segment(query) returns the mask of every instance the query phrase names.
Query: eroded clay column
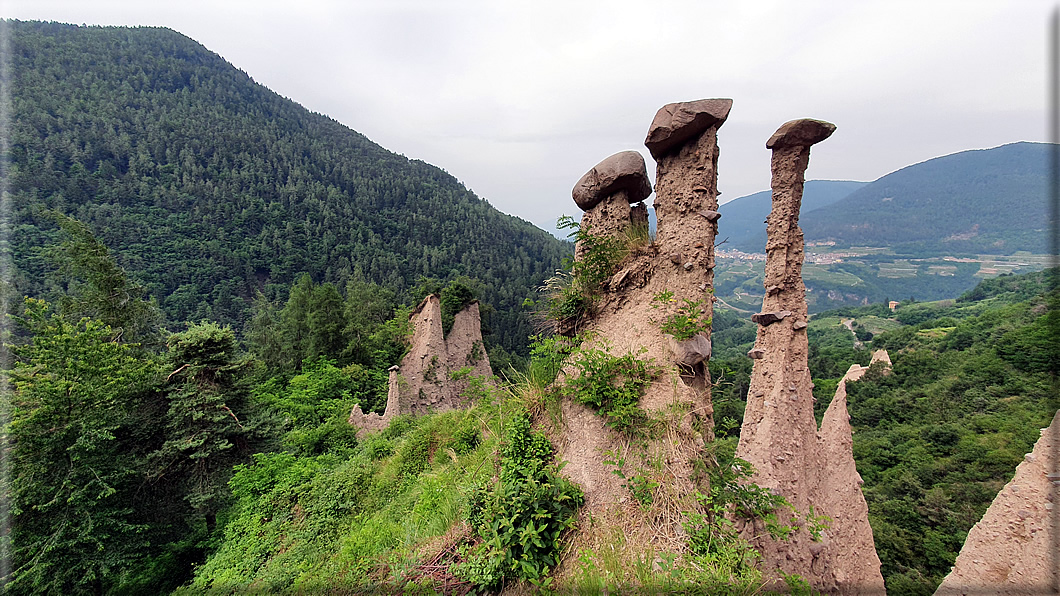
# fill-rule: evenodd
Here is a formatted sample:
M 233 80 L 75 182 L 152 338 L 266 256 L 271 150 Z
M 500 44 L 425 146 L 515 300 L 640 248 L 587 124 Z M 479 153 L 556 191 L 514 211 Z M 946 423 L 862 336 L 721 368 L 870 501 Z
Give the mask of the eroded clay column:
M 804 245 L 802 231 L 797 224 L 811 145 L 827 138 L 836 129 L 831 123 L 806 119 L 786 123 L 768 140 L 766 147 L 772 149 L 772 210 L 767 220 L 765 289 L 762 312 L 751 317 L 759 325 L 755 345 L 749 355 L 755 359 L 737 455 L 755 465 L 760 485 L 778 489 L 800 510 L 806 510 L 804 489 L 813 484 L 808 462 L 816 445 L 816 424 L 813 411 L 811 374 L 808 369 L 807 312 L 804 284 L 801 275 Z
M 667 289 L 673 291 L 677 300 L 687 299 L 701 304 L 704 318 L 709 320 L 713 314 L 713 289 L 714 243 L 718 228 L 717 173 L 718 154 L 717 131 L 727 117 L 732 105 L 732 99 L 704 99 L 695 101 L 667 104 L 658 111 L 650 126 L 645 143 L 657 163 L 656 194 L 654 205 L 657 216 L 656 244 L 671 270 L 665 271 Z M 713 408 L 711 398 L 709 371 L 705 361 L 710 355 L 710 327 L 691 342 L 673 343 L 674 361 L 680 365 L 682 381 L 695 392 L 694 415 L 698 418 L 702 436 L 708 442 L 713 440 Z
M 643 157 L 636 151 L 623 151 L 606 158 L 582 176 L 571 192 L 574 201 L 584 212 L 581 222 L 581 230 L 589 230 L 591 234 L 601 236 L 619 236 L 634 222 L 634 215 L 646 210 L 642 208 L 631 210 L 630 205 L 642 202 L 652 191 Z M 576 248 L 576 260 L 582 257 L 584 247 L 579 242 Z
M 808 356 L 805 287 L 801 276 L 804 242 L 798 223 L 804 180 L 811 145 L 827 138 L 835 129 L 834 125 L 816 120 L 797 120 L 783 124 L 765 145 L 772 150 L 772 210 L 767 220 L 765 284 L 766 290 L 761 312 L 751 317 L 759 325 L 755 345 L 749 354 L 754 361 L 737 456 L 750 462 L 756 470 L 753 481 L 782 495 L 801 513 L 809 511 L 813 491 L 818 481 L 817 456 L 817 427 L 814 416 L 811 376 L 807 364 Z M 752 527 L 743 526 L 742 530 L 762 555 L 764 567 L 782 569 L 787 573 L 805 573 L 809 565 L 809 536 L 799 531 L 787 541 L 773 541 L 757 524 Z

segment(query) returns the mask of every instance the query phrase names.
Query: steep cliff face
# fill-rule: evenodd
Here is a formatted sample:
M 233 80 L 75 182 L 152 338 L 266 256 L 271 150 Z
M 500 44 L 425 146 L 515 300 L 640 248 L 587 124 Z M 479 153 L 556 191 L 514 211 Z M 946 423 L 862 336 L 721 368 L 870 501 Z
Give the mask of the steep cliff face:
M 390 369 L 388 400 L 384 415 L 364 414 L 356 405 L 350 417 L 350 423 L 369 431 L 385 428 L 394 416 L 406 414 L 418 415 L 463 407 L 466 402 L 464 394 L 469 385 L 469 376 L 489 379 L 493 373 L 482 341 L 480 313 L 477 301 L 471 302 L 455 315 L 453 325 L 447 337 L 443 331 L 440 298 L 434 294 L 424 299 L 410 317 L 413 327 L 410 349 L 399 365 Z
M 1033 449 L 1017 467 L 1013 478 L 998 494 L 984 516 L 971 530 L 950 574 L 944 580 L 935 594 L 947 596 L 990 594 L 1054 594 L 1060 592 L 1058 569 L 1060 558 L 1057 548 L 1060 532 L 1057 516 L 1060 503 L 1060 474 L 1056 452 L 1060 446 L 1060 413 L 1058 411 L 1049 427 L 1043 430 Z
M 755 359 L 737 455 L 755 466 L 754 482 L 785 496 L 799 514 L 815 513 L 832 519 L 818 542 L 804 528 L 785 542 L 771 539 L 761 523 L 743 523 L 742 532 L 763 555 L 763 567 L 800 575 L 821 591 L 849 593 L 883 593 L 884 585 L 867 518 L 867 510 L 853 459 L 844 380 L 819 429 L 814 418 L 811 374 L 808 368 L 807 315 L 802 269 L 804 242 L 798 219 L 810 146 L 827 138 L 834 130 L 834 125 L 816 120 L 796 120 L 783 125 L 766 144 L 772 151 L 773 209 L 767 221 L 765 290 L 762 312 L 751 317 L 759 326 L 755 346 L 749 355 Z

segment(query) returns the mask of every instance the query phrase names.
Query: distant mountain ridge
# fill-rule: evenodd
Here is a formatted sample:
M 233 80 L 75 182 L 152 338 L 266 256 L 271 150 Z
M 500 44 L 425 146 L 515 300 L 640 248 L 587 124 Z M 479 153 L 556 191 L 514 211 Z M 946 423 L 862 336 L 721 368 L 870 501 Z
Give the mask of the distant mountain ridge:
M 935 158 L 902 168 L 870 183 L 814 180 L 806 183 L 800 222 L 807 242 L 835 242 L 838 247 L 861 246 L 890 247 L 902 253 L 963 253 L 1010 254 L 1019 251 L 1048 254 L 1047 158 L 1051 146 L 1046 143 L 1019 142 L 988 149 L 966 151 Z M 728 246 L 748 252 L 761 252 L 765 241 L 764 220 L 771 208 L 770 191 L 762 191 L 723 203 L 719 238 L 728 238 Z
M 146 283 L 172 323 L 209 319 L 240 326 L 257 291 L 280 300 L 300 273 L 308 271 L 316 282 L 332 282 L 342 289 L 351 278 L 373 281 L 403 293 L 425 275 L 446 281 L 462 274 L 480 279 L 486 291 L 482 299 L 496 308 L 491 323 L 506 349 L 524 349 L 532 328 L 520 305 L 560 263 L 571 248 L 521 219 L 501 213 L 439 168 L 392 153 L 338 122 L 309 110 L 263 87 L 221 57 L 179 33 L 163 28 L 85 27 L 55 23 L 9 21 L 12 78 L 11 187 L 16 213 L 13 244 L 18 292 L 31 295 L 46 294 L 63 280 L 45 281 L 46 266 L 38 250 L 55 236 L 54 226 L 39 218 L 40 208 L 61 210 L 88 223 L 132 274 Z
M 771 191 L 767 190 L 734 199 L 721 205 L 719 209 L 723 216 L 719 224 L 718 239 L 726 241 L 726 248 L 734 248 L 747 252 L 762 252 L 765 246 L 766 236 L 764 221 L 772 208 Z M 834 204 L 854 192 L 870 183 L 865 182 L 849 181 L 812 180 L 805 183 L 802 209 L 802 213 Z
M 897 170 L 853 192 L 848 196 L 823 208 L 805 211 L 800 222 L 808 241 L 835 241 L 838 246 L 889 246 L 903 252 L 924 252 L 1010 254 L 1018 250 L 1042 254 L 1048 253 L 1047 160 L 1051 145 L 1044 143 L 1018 142 L 989 149 L 965 151 L 932 159 Z

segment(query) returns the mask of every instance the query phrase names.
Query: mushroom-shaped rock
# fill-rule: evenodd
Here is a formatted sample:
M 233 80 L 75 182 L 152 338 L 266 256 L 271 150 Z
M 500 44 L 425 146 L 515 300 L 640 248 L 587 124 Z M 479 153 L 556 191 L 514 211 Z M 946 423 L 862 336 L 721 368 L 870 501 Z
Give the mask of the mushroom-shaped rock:
M 766 144 L 767 149 L 778 149 L 786 147 L 802 146 L 807 147 L 827 139 L 836 129 L 835 125 L 826 121 L 811 119 L 800 119 L 790 121 L 782 125 L 769 139 Z
M 657 160 L 671 149 L 680 145 L 713 125 L 721 125 L 726 120 L 732 105 L 732 99 L 704 99 L 693 101 L 667 104 L 658 111 L 651 124 L 645 143 L 652 156 Z
M 623 151 L 606 158 L 582 176 L 572 191 L 572 196 L 578 207 L 585 211 L 592 209 L 605 198 L 620 191 L 626 191 L 628 203 L 637 203 L 648 197 L 653 190 L 647 174 L 644 158 L 637 151 Z

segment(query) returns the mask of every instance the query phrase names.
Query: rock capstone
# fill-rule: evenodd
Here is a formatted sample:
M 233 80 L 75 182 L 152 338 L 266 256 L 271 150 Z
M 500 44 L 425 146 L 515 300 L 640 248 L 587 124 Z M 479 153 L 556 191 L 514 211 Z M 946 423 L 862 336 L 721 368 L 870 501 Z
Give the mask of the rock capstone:
M 625 191 L 625 197 L 628 203 L 638 203 L 649 196 L 653 190 L 648 177 L 645 162 L 641 154 L 635 151 L 622 151 L 603 160 L 586 173 L 573 188 L 572 195 L 576 205 L 584 211 L 590 210 L 602 200 L 620 191 Z
M 766 312 L 753 314 L 751 317 L 752 322 L 765 326 L 778 322 L 793 314 L 791 311 L 783 310 L 784 311 Z
M 647 225 L 647 209 L 640 202 L 652 192 L 643 157 L 636 151 L 625 151 L 614 154 L 602 161 L 584 175 L 574 187 L 572 195 L 576 203 L 584 212 L 580 225 L 581 230 L 597 237 L 620 237 L 634 224 Z M 576 259 L 583 257 L 586 249 L 583 240 L 576 243 Z
M 732 105 L 732 99 L 703 99 L 695 101 L 667 104 L 658 111 L 650 126 L 645 143 L 657 163 L 655 208 L 657 217 L 656 243 L 660 252 L 678 267 L 669 270 L 674 277 L 667 284 L 687 290 L 674 298 L 687 300 L 700 305 L 705 320 L 713 317 L 714 244 L 720 215 L 718 211 L 717 168 L 718 154 L 717 131 L 727 117 Z M 703 361 L 710 357 L 709 356 L 682 373 L 681 380 L 695 396 L 694 410 L 701 416 L 699 423 L 705 441 L 713 440 L 713 408 L 710 397 L 710 373 Z M 697 358 L 680 349 L 674 352 L 673 362 L 686 362 Z M 701 335 L 709 346 L 711 331 L 709 327 Z
M 808 147 L 827 139 L 836 129 L 835 125 L 825 121 L 810 119 L 800 119 L 787 122 L 774 133 L 766 143 L 766 147 L 770 149 L 779 149 L 787 147 Z
M 645 143 L 653 158 L 657 160 L 663 155 L 701 133 L 710 127 L 719 127 L 726 120 L 732 105 L 732 99 L 704 99 L 693 101 L 667 104 L 658 111 L 651 124 Z

